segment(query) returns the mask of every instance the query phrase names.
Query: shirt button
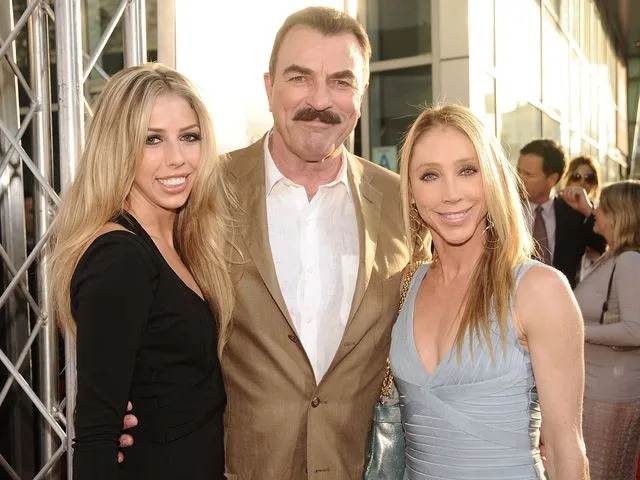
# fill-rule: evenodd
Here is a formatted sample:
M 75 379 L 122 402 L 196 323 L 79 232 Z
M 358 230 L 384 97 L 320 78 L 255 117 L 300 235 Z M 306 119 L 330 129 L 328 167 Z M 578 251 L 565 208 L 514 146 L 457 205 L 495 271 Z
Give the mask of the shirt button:
M 311 402 L 311 406 L 314 408 L 316 408 L 320 403 L 320 399 L 318 397 L 314 397 Z
M 294 334 L 289 334 L 288 337 L 293 343 L 298 343 L 298 337 Z

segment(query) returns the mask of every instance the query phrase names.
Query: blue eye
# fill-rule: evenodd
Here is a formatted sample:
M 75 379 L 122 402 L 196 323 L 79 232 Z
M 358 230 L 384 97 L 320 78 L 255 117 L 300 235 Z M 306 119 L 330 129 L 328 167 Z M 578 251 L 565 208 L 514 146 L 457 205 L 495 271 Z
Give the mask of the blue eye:
M 421 178 L 424 181 L 434 181 L 436 178 L 437 180 L 437 175 L 435 173 L 431 172 L 426 172 L 428 173 L 423 174 Z
M 192 143 L 197 142 L 201 140 L 201 138 L 200 134 L 196 133 L 187 133 L 182 136 L 182 140 L 187 141 L 185 142 Z
M 161 142 L 161 137 L 158 135 L 150 135 L 146 137 L 145 142 L 146 145 L 155 145 Z
M 467 166 L 462 169 L 460 173 L 464 176 L 470 176 L 478 172 L 477 168 L 471 166 Z

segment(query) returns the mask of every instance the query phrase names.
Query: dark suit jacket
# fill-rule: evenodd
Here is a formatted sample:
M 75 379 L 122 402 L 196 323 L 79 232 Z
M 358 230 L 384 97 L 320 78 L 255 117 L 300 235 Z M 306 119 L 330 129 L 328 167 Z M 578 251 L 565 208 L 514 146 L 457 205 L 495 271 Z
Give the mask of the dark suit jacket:
M 556 218 L 555 245 L 553 260 L 553 266 L 564 274 L 570 282 L 572 288 L 575 288 L 582 256 L 588 246 L 599 252 L 604 252 L 606 245 L 604 238 L 593 231 L 594 221 L 593 217 L 586 217 L 571 207 L 563 200 L 556 197 L 553 204 Z
M 235 480 L 358 480 L 362 478 L 365 447 L 374 403 L 379 393 L 390 342 L 390 330 L 397 312 L 401 271 L 409 260 L 403 235 L 398 176 L 358 157 L 348 155 L 348 176 L 355 204 L 360 240 L 360 262 L 351 313 L 339 348 L 327 372 L 318 385 L 307 356 L 300 342 L 280 291 L 272 258 L 267 228 L 263 139 L 230 155 L 229 179 L 234 185 L 240 202 L 236 218 L 239 223 L 239 234 L 234 243 L 242 257 L 231 269 L 236 285 L 236 303 L 230 337 L 221 358 L 228 399 L 225 419 L 227 479 Z

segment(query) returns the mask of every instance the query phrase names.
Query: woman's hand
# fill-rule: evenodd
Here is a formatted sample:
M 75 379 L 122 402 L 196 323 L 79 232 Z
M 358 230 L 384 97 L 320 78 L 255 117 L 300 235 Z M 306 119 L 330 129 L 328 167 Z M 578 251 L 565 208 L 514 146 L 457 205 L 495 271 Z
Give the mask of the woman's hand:
M 132 414 L 126 414 L 123 419 L 123 431 L 133 427 L 139 423 L 136 416 Z M 119 444 L 120 448 L 124 448 L 132 446 L 134 442 L 133 438 L 130 434 L 124 433 L 119 437 Z M 124 454 L 120 450 L 117 455 L 118 464 L 124 462 Z M 127 412 L 131 412 L 133 407 L 131 402 L 127 402 Z
M 577 186 L 568 186 L 558 192 L 558 195 L 570 206 L 581 213 L 585 216 L 590 216 L 593 212 L 593 204 L 589 199 L 585 189 Z

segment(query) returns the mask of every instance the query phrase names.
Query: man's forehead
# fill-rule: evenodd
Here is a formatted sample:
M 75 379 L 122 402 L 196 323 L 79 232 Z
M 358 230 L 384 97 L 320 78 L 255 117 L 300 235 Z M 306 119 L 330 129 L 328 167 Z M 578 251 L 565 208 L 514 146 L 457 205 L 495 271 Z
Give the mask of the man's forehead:
M 543 158 L 539 155 L 530 153 L 528 154 L 521 154 L 518 161 L 518 166 L 524 167 L 528 167 L 529 169 L 536 168 L 542 168 Z
M 358 76 L 366 64 L 362 49 L 355 35 L 346 32 L 333 35 L 326 35 L 319 31 L 305 26 L 294 26 L 285 36 L 280 47 L 276 64 L 276 74 L 280 74 L 292 65 L 297 65 L 315 71 L 322 69 L 325 73 L 330 74 L 351 69 Z

